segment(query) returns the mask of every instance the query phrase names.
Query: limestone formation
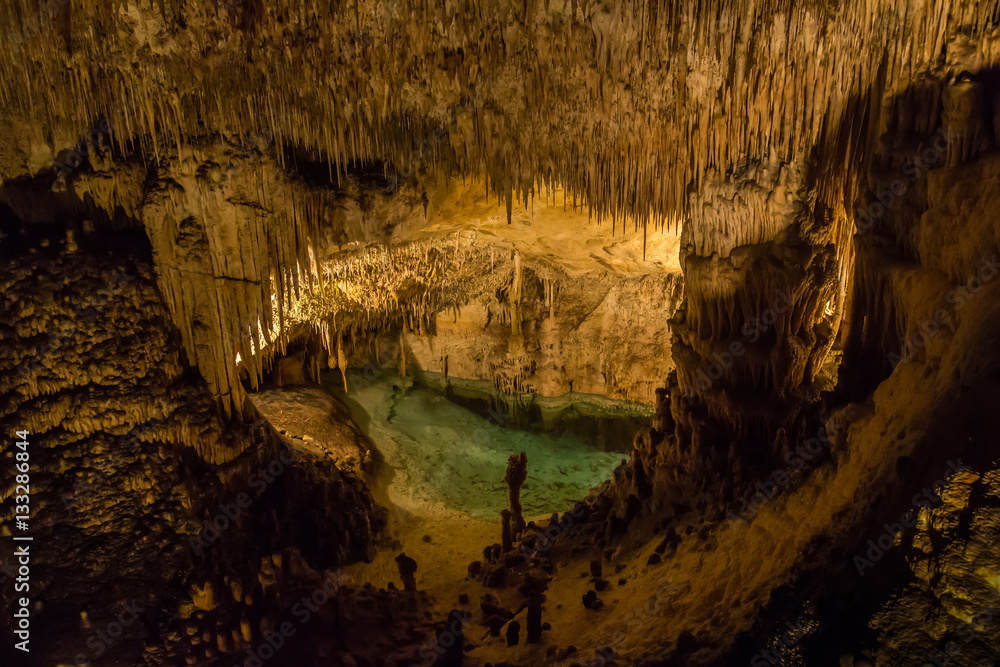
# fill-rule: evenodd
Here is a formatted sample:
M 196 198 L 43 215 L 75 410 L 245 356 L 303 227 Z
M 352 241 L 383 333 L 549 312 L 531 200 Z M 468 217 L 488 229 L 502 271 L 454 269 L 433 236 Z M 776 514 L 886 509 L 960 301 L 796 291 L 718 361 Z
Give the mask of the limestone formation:
M 544 599 L 544 595 L 533 595 L 528 600 L 527 610 L 526 631 L 526 641 L 530 644 L 534 644 L 541 641 L 542 633 L 542 606 Z
M 511 551 L 513 542 L 512 512 L 507 509 L 501 510 L 502 534 L 501 549 L 504 554 Z
M 416 592 L 416 584 L 415 575 L 417 568 L 417 564 L 415 560 L 405 555 L 405 553 L 400 553 L 395 557 L 400 577 L 403 583 L 405 591 L 411 593 Z
M 32 649 L 56 662 L 75 660 L 96 628 L 106 628 L 128 609 L 162 609 L 165 628 L 156 628 L 152 614 L 132 614 L 120 642 L 106 648 L 107 659 L 136 664 L 145 650 L 154 664 L 167 664 L 167 654 L 190 656 L 194 645 L 225 653 L 244 651 L 257 629 L 240 622 L 241 610 L 262 600 L 254 585 L 263 559 L 289 542 L 308 541 L 301 553 L 316 567 L 333 567 L 369 556 L 373 538 L 384 519 L 359 479 L 307 453 L 285 451 L 276 433 L 249 404 L 242 409 L 243 426 L 235 427 L 219 418 L 214 399 L 203 382 L 193 380 L 157 289 L 150 260 L 141 238 L 127 234 L 118 239 L 117 255 L 84 238 L 76 251 L 2 258 L 4 314 L 0 420 L 28 429 L 33 446 L 32 500 L 44 509 L 32 518 L 32 537 L 53 547 L 36 558 L 32 584 L 47 587 L 46 604 L 75 607 L 84 599 L 85 624 L 58 625 L 61 641 Z M 245 508 L 236 504 L 237 496 L 248 491 L 248 479 L 271 466 L 271 481 Z M 311 499 L 326 496 L 331 504 L 319 512 Z M 183 641 L 172 633 L 183 626 L 192 630 Z M 145 645 L 139 638 L 152 632 L 158 637 Z M 226 606 L 226 616 L 209 611 Z M 67 543 L 59 536 L 76 535 Z
M 30 435 L 30 454 L 6 439 L 0 465 L 31 468 L 0 476 L 3 515 L 30 515 L 33 660 L 39 664 L 423 664 L 582 664 L 596 656 L 622 664 L 757 664 L 777 659 L 808 665 L 994 664 L 1000 659 L 996 421 L 1000 277 L 1000 5 L 996 0 L 827 2 L 808 0 L 443 1 L 239 0 L 4 0 L 0 13 L 0 370 L 0 426 Z M 614 470 L 572 510 L 557 506 L 543 536 L 527 529 L 520 495 L 528 474 L 525 453 L 508 459 L 501 541 L 466 566 L 496 527 L 444 502 L 411 507 L 378 472 L 378 428 L 366 439 L 355 401 L 382 368 L 398 373 L 398 399 L 421 377 L 442 376 L 442 402 L 460 381 L 485 381 L 496 430 L 512 438 L 544 398 L 583 393 L 644 404 L 655 411 Z M 344 408 L 321 411 L 322 432 L 280 427 L 263 388 L 290 401 L 344 390 Z M 0 560 L 0 665 L 25 662 L 16 652 L 14 565 L 7 549 Z M 473 638 L 451 605 L 469 575 L 495 590 L 481 605 L 484 636 Z M 498 465 L 480 491 L 500 490 L 499 469 L 517 445 L 468 452 Z M 117 621 L 122 637 L 91 656 L 96 636 Z M 457 424 L 421 424 L 413 438 L 430 442 Z M 405 590 L 381 589 L 394 559 Z M 403 546 L 427 568 L 426 590 L 416 591 L 416 563 Z M 542 590 L 553 622 L 542 647 Z M 144 608 L 124 628 L 123 609 Z M 343 583 L 341 566 L 365 581 Z
M 507 645 L 508 647 L 517 646 L 519 639 L 519 635 L 521 627 L 520 623 L 517 621 L 510 621 L 507 627 L 506 637 Z
M 522 514 L 522 509 L 520 501 L 520 495 L 521 487 L 527 479 L 527 455 L 523 452 L 519 455 L 512 455 L 508 461 L 507 471 L 505 477 L 505 482 L 508 488 L 509 508 L 511 515 L 511 525 L 513 534 L 518 535 L 524 530 L 525 524 Z
M 464 631 L 465 613 L 459 610 L 451 610 L 448 615 L 447 621 L 438 634 L 438 642 L 445 650 L 436 663 L 442 667 L 461 667 L 464 663 L 465 636 Z

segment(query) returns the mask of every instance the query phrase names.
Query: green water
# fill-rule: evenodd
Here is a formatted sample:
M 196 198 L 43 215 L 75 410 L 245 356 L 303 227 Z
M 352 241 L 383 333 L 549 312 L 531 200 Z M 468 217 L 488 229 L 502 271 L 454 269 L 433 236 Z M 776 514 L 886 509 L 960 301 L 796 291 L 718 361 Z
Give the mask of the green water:
M 355 419 L 384 456 L 394 473 L 392 485 L 397 492 L 422 501 L 441 504 L 449 509 L 462 511 L 478 518 L 495 519 L 508 503 L 504 481 L 508 458 L 523 451 L 527 454 L 528 474 L 521 498 L 526 518 L 566 511 L 591 489 L 610 477 L 623 456 L 572 434 L 533 433 L 504 427 L 505 415 L 497 413 L 485 417 L 452 402 L 436 391 L 420 387 L 401 388 L 399 379 L 390 377 L 372 378 L 349 374 L 350 392 L 346 398 Z

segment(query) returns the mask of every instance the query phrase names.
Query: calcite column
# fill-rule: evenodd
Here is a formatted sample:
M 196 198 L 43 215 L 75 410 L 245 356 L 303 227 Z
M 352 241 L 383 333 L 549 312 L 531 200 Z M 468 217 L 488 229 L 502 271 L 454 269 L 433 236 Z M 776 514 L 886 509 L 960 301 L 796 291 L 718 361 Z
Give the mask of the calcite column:
M 525 453 L 521 451 L 520 455 L 513 455 L 509 457 L 507 471 L 505 477 L 505 482 L 508 488 L 508 492 L 511 516 L 511 527 L 514 534 L 520 534 L 525 527 L 520 500 L 520 490 L 527 477 L 527 458 Z
M 691 199 L 690 216 L 683 233 L 681 260 L 685 282 L 685 299 L 672 320 L 672 351 L 677 370 L 661 394 L 652 432 L 638 434 L 631 465 L 618 472 L 619 499 L 661 497 L 677 500 L 711 487 L 714 495 L 729 495 L 779 458 L 802 429 L 806 408 L 819 402 L 817 378 L 834 343 L 845 297 L 849 266 L 846 212 L 822 204 L 808 186 L 804 165 L 774 159 L 747 166 L 741 172 L 715 176 Z

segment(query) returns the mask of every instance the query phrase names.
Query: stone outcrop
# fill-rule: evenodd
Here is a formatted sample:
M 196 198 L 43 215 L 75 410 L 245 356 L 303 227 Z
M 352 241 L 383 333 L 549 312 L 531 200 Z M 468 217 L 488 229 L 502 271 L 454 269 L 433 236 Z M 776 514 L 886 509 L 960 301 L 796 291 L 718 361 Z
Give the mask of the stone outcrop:
M 177 336 L 155 286 L 147 244 L 133 233 L 98 243 L 89 239 L 75 252 L 28 244 L 3 260 L 0 372 L 0 419 L 5 431 L 28 430 L 31 478 L 32 587 L 44 605 L 35 609 L 33 655 L 53 663 L 104 658 L 134 663 L 150 632 L 178 617 L 195 591 L 224 585 L 223 579 L 249 586 L 262 557 L 293 547 L 316 569 L 333 568 L 369 556 L 375 534 L 383 519 L 362 482 L 321 457 L 284 447 L 273 429 L 248 405 L 239 426 L 219 419 L 218 405 L 203 380 L 185 363 Z M 92 638 L 122 613 L 123 604 L 138 610 L 120 640 L 107 645 Z M 11 629 L 14 564 L 4 555 L 3 605 L 5 650 Z M 5 479 L 1 504 L 14 513 L 14 477 Z
M 251 649 L 288 608 L 289 593 L 326 583 L 326 569 L 370 556 L 382 516 L 358 476 L 306 451 L 290 464 L 282 440 L 243 398 L 293 341 L 302 347 L 303 379 L 364 362 L 489 379 L 503 393 L 585 391 L 657 403 L 653 427 L 638 434 L 630 460 L 587 499 L 586 517 L 549 522 L 568 558 L 633 564 L 643 582 L 684 581 L 668 595 L 642 589 L 651 607 L 634 617 L 607 614 L 616 596 L 588 589 L 582 613 L 596 632 L 628 631 L 621 657 L 642 664 L 714 664 L 763 656 L 786 621 L 802 658 L 909 665 L 939 655 L 969 665 L 998 658 L 994 624 L 995 432 L 997 285 L 1000 14 L 995 2 L 833 3 L 748 0 L 585 2 L 179 2 L 10 0 L 0 5 L 0 120 L 9 130 L 0 148 L 0 219 L 4 254 L 0 367 L 0 423 L 38 435 L 37 542 L 51 545 L 36 582 L 49 601 L 36 619 L 51 662 L 74 660 L 94 625 L 106 624 L 132 593 L 150 610 L 105 657 L 126 662 L 226 661 Z M 409 665 L 414 642 L 435 632 L 428 618 L 402 609 L 421 593 L 351 589 L 335 599 L 380 608 L 366 615 L 323 614 L 339 645 L 312 636 L 294 649 L 296 660 L 382 654 Z M 258 469 L 283 470 L 229 532 L 209 540 L 206 526 Z M 950 457 L 964 456 L 970 469 L 951 475 L 911 532 L 888 530 Z M 885 553 L 886 577 L 861 580 L 850 569 L 868 540 Z M 493 614 L 496 649 L 521 657 L 520 621 Z M 121 229 L 145 232 L 150 249 L 93 252 Z M 657 237 L 664 228 L 679 237 L 678 262 L 652 266 Z M 358 647 L 358 617 L 399 631 Z M 499 592 L 509 579 L 497 545 L 483 579 Z M 61 509 L 59 494 L 68 487 L 84 511 Z M 569 210 L 529 233 L 539 211 Z M 458 188 L 459 179 L 491 199 L 488 207 Z M 539 639 L 539 599 L 525 630 Z M 386 364 L 379 360 L 388 339 L 399 345 Z

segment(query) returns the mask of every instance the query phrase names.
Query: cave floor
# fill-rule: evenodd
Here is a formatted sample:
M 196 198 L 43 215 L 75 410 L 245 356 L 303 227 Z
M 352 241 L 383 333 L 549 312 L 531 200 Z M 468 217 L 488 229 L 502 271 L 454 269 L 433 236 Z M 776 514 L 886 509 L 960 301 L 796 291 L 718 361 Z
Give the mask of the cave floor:
M 508 430 L 454 404 L 433 391 L 410 388 L 404 393 L 398 379 L 385 378 L 354 383 L 345 401 L 353 421 L 384 458 L 383 474 L 372 487 L 380 503 L 389 508 L 388 521 L 371 562 L 348 566 L 339 572 L 346 584 L 402 587 L 395 559 L 401 551 L 417 561 L 416 582 L 432 618 L 443 620 L 452 609 L 468 609 L 473 619 L 466 627 L 467 664 L 506 663 L 529 665 L 604 665 L 606 655 L 637 656 L 672 642 L 682 629 L 707 637 L 731 633 L 747 624 L 778 576 L 791 568 L 813 533 L 803 514 L 820 515 L 822 525 L 830 525 L 829 511 L 837 503 L 819 499 L 835 489 L 828 474 L 812 477 L 807 484 L 761 509 L 752 525 L 739 521 L 704 522 L 704 517 L 686 516 L 672 519 L 682 542 L 658 564 L 649 562 L 659 539 L 652 539 L 662 515 L 652 514 L 636 519 L 628 532 L 636 538 L 623 541 L 609 554 L 595 540 L 604 525 L 581 525 L 547 553 L 555 572 L 548 584 L 542 619 L 552 625 L 538 645 L 525 645 L 526 614 L 516 575 L 499 588 L 488 588 L 467 573 L 470 562 L 483 559 L 483 548 L 500 541 L 499 510 L 507 504 L 503 478 L 508 454 L 528 450 L 529 482 L 524 490 L 525 519 L 544 526 L 553 510 L 564 512 L 610 475 L 622 455 L 582 447 L 571 464 L 560 455 L 547 458 L 539 449 L 552 443 L 529 441 L 540 436 Z M 503 637 L 489 638 L 479 603 L 489 593 L 522 624 L 519 645 L 508 648 Z M 594 611 L 583 608 L 581 597 L 595 587 L 588 568 L 592 559 L 601 559 L 608 588 L 598 593 L 604 608 Z M 332 386 L 311 388 L 309 405 L 276 411 L 289 418 L 300 419 L 297 410 L 316 411 L 326 404 L 311 393 L 335 391 Z M 276 427 L 314 447 L 323 445 L 299 426 L 273 421 Z M 786 540 L 776 539 L 789 524 L 803 527 Z M 295 402 L 304 389 L 285 390 L 288 401 Z M 558 486 L 530 482 L 541 479 L 569 480 Z M 500 430 L 514 437 L 510 443 L 496 442 Z M 468 594 L 468 604 L 459 604 L 459 595 Z M 434 636 L 422 648 L 434 650 Z
M 402 587 L 395 558 L 402 551 L 417 561 L 416 581 L 430 617 L 443 620 L 451 609 L 468 609 L 473 619 L 466 627 L 467 663 L 474 665 L 501 662 L 526 665 L 605 664 L 602 655 L 634 656 L 661 647 L 684 628 L 707 637 L 727 634 L 746 626 L 778 576 L 793 566 L 813 531 L 803 513 L 828 526 L 833 502 L 819 500 L 826 495 L 842 496 L 827 471 L 761 509 L 751 526 L 741 521 L 704 522 L 704 517 L 675 517 L 672 521 L 683 541 L 658 564 L 648 562 L 659 540 L 651 538 L 661 517 L 653 514 L 636 519 L 629 532 L 636 536 L 607 553 L 596 543 L 603 524 L 581 525 L 547 552 L 555 572 L 548 584 L 542 619 L 552 625 L 538 645 L 525 645 L 526 614 L 516 575 L 499 588 L 488 588 L 467 573 L 470 562 L 483 559 L 483 548 L 500 541 L 499 510 L 507 504 L 503 479 L 508 454 L 528 450 L 529 482 L 524 490 L 525 519 L 544 526 L 552 510 L 566 511 L 609 475 L 621 456 L 591 447 L 546 456 L 542 449 L 553 445 L 540 436 L 507 429 L 453 403 L 433 391 L 403 386 L 389 377 L 354 383 L 346 399 L 333 399 L 333 386 L 278 390 L 268 397 L 261 413 L 282 416 L 271 422 L 296 444 L 323 449 L 327 436 L 364 433 L 384 460 L 382 477 L 369 481 L 379 502 L 389 508 L 389 518 L 371 562 L 348 566 L 339 572 L 345 584 Z M 487 593 L 512 612 L 522 628 L 518 646 L 508 648 L 503 637 L 488 637 L 479 603 Z M 355 428 L 300 434 L 329 405 L 342 412 L 345 402 Z M 591 559 L 601 559 L 608 587 L 598 594 L 604 605 L 598 612 L 583 608 L 581 597 L 595 586 L 588 569 Z M 365 446 L 329 449 L 330 455 L 365 459 Z M 792 539 L 776 540 L 788 524 L 801 526 Z M 435 639 L 429 636 L 422 649 L 434 650 Z M 562 481 L 562 485 L 542 484 L 538 479 Z M 468 594 L 468 604 L 459 604 L 459 595 Z
M 623 455 L 605 451 L 567 435 L 558 437 L 509 429 L 447 400 L 436 391 L 407 385 L 405 390 L 397 377 L 368 378 L 349 375 L 349 395 L 334 385 L 278 388 L 253 395 L 256 406 L 295 445 L 323 451 L 355 470 L 366 457 L 364 444 L 344 442 L 355 430 L 324 423 L 343 416 L 345 403 L 358 432 L 364 432 L 385 461 L 379 480 L 371 480 L 376 497 L 389 508 L 389 519 L 372 561 L 345 567 L 339 574 L 347 584 L 402 587 L 395 558 L 401 551 L 417 561 L 417 588 L 428 594 L 431 616 L 443 620 L 451 609 L 467 609 L 473 616 L 466 628 L 466 641 L 475 647 L 466 655 L 471 664 L 512 660 L 527 664 L 552 664 L 593 659 L 593 625 L 598 619 L 621 618 L 640 590 L 650 589 L 644 559 L 622 559 L 619 571 L 608 563 L 604 576 L 612 586 L 600 595 L 606 606 L 599 618 L 583 609 L 580 598 L 593 587 L 588 562 L 602 554 L 589 548 L 573 554 L 566 548 L 553 549 L 549 554 L 561 576 L 551 578 L 542 619 L 552 625 L 540 645 L 525 645 L 526 611 L 514 581 L 500 588 L 488 588 L 467 573 L 470 562 L 483 560 L 483 549 L 500 540 L 499 511 L 507 505 L 504 477 L 508 455 L 526 451 L 530 475 L 521 495 L 526 519 L 544 525 L 553 511 L 564 512 L 609 476 Z M 515 611 L 522 628 L 520 646 L 508 648 L 503 638 L 489 638 L 478 603 L 484 595 L 494 595 L 503 607 Z M 468 594 L 468 604 L 459 604 L 459 595 Z M 424 648 L 434 650 L 433 636 Z
M 604 577 L 610 586 L 599 594 L 605 607 L 599 611 L 586 611 L 580 599 L 594 587 L 589 565 L 591 559 L 602 559 L 601 549 L 590 543 L 591 534 L 579 535 L 547 552 L 558 576 L 550 578 L 542 618 L 552 626 L 539 645 L 525 644 L 526 611 L 516 576 L 500 588 L 488 588 L 467 573 L 470 561 L 483 560 L 483 548 L 500 540 L 499 511 L 507 505 L 504 477 L 508 456 L 524 450 L 528 456 L 528 479 L 522 492 L 525 520 L 544 526 L 553 511 L 564 512 L 610 476 L 623 454 L 604 451 L 566 434 L 558 438 L 503 427 L 503 415 L 484 417 L 453 403 L 436 391 L 409 386 L 392 377 L 369 378 L 349 374 L 349 402 L 354 417 L 395 472 L 387 487 L 392 516 L 374 562 L 352 566 L 343 573 L 353 580 L 381 587 L 391 581 L 400 586 L 395 556 L 401 551 L 418 561 L 417 586 L 431 595 L 434 617 L 444 619 L 451 609 L 468 609 L 474 620 L 466 629 L 466 641 L 476 647 L 467 653 L 468 662 L 475 665 L 500 662 L 531 665 L 584 664 L 604 665 L 608 657 L 628 648 L 628 640 L 618 628 L 639 625 L 670 601 L 682 586 L 659 578 L 659 569 L 646 562 L 655 545 L 643 544 L 615 552 L 615 563 L 604 562 Z M 495 596 L 522 626 L 519 644 L 512 648 L 505 644 L 506 625 L 499 638 L 489 638 L 478 603 L 485 594 Z M 462 593 L 469 595 L 468 605 L 460 605 L 457 600 Z M 610 623 L 612 627 L 595 632 L 595 628 Z

